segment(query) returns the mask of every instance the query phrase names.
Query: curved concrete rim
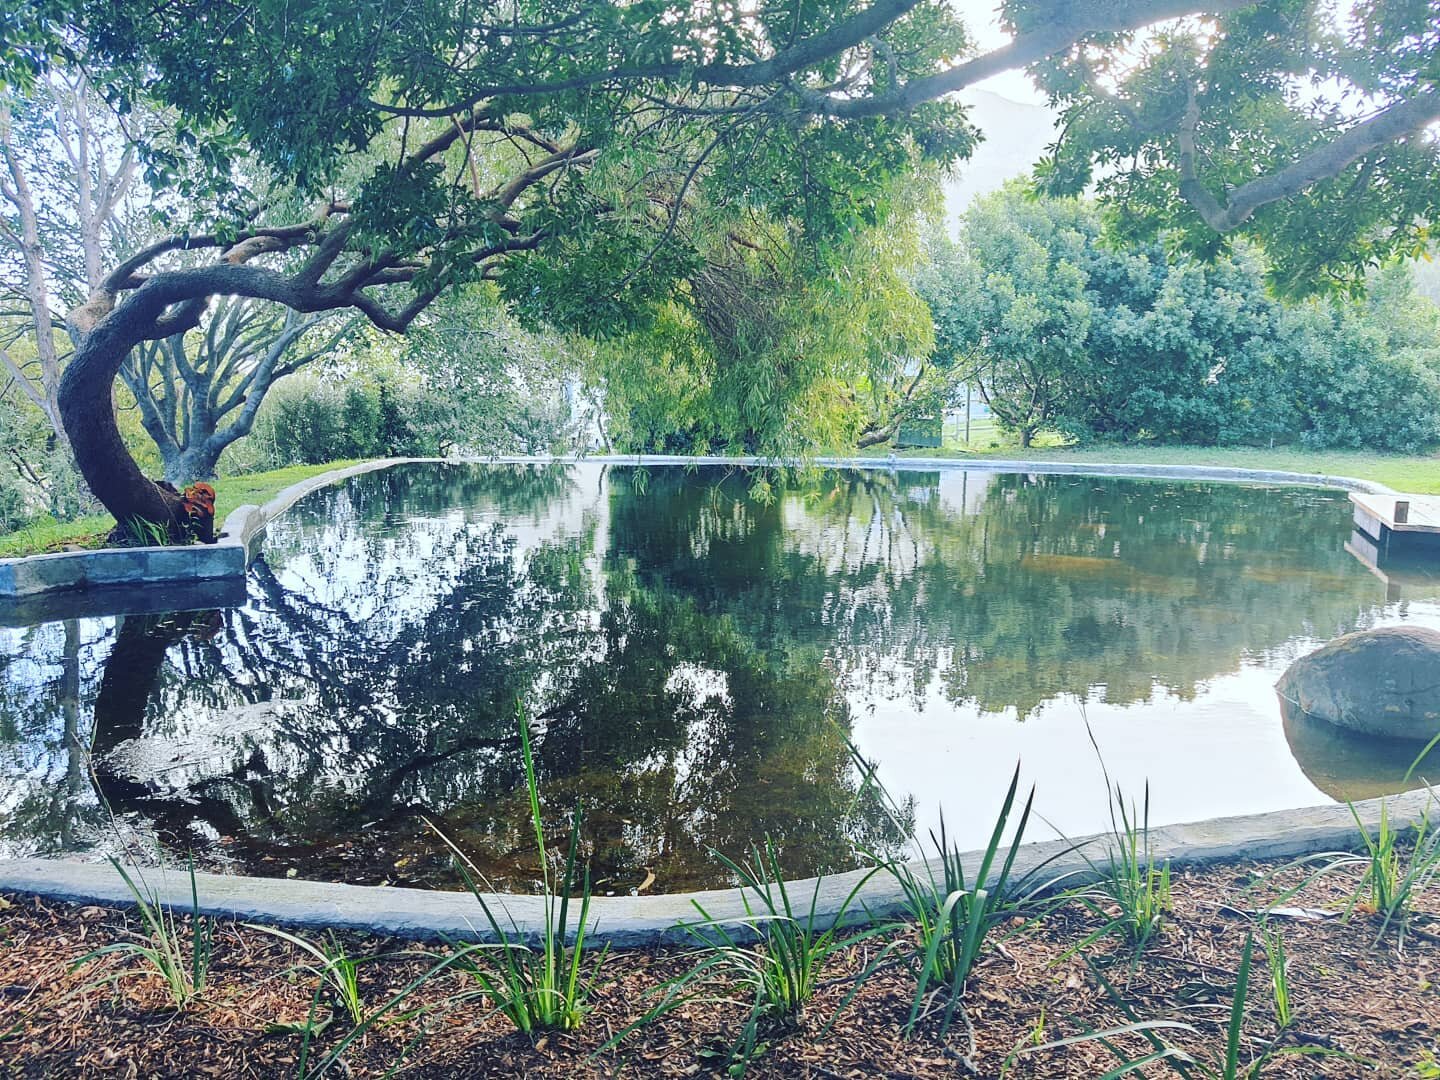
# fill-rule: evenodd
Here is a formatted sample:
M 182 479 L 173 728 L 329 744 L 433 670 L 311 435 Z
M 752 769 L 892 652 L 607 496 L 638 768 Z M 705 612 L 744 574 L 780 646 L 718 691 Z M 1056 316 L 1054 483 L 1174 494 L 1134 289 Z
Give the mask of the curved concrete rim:
M 200 911 L 209 915 L 284 925 L 355 930 L 415 939 L 495 940 L 479 904 L 469 893 L 196 873 Z M 1349 804 L 1332 804 L 1152 828 L 1149 833 L 1153 863 L 1192 866 L 1248 859 L 1288 859 L 1324 851 L 1353 850 L 1361 839 Z M 643 947 L 694 940 L 691 929 L 711 918 L 744 936 L 748 917 L 742 889 L 723 889 L 681 894 L 593 898 L 586 944 Z M 810 911 L 813 896 L 816 925 L 859 924 L 903 915 L 906 897 L 891 873 L 866 869 L 788 882 L 786 888 L 797 910 Z M 108 864 L 32 858 L 0 862 L 0 891 L 68 901 L 124 905 L 134 902 L 116 870 Z M 1022 844 L 1014 862 L 1015 881 L 1023 888 L 1047 882 L 1063 888 L 1092 879 L 1113 840 L 1103 835 L 1076 842 L 1056 841 Z M 547 923 L 542 897 L 514 894 L 488 894 L 483 898 L 513 939 L 537 940 Z M 1432 791 L 1422 790 L 1354 804 L 1354 813 L 1373 836 L 1386 806 L 1391 827 L 1402 830 L 1430 815 Z M 191 907 L 190 880 L 185 871 L 154 868 L 137 872 L 151 900 L 186 911 Z M 983 853 L 973 850 L 962 857 L 972 881 Z M 928 863 L 919 860 L 905 865 L 924 876 Z
M 482 940 L 490 935 L 480 907 L 469 894 L 197 873 L 201 911 L 209 914 L 301 926 L 345 928 L 416 938 L 449 937 Z M 1329 805 L 1168 826 L 1151 830 L 1152 857 L 1179 866 L 1248 858 L 1283 858 L 1354 845 L 1357 830 L 1348 806 Z M 1223 467 L 1077 462 L 1037 462 L 996 459 L 824 457 L 809 462 L 823 467 L 910 470 L 943 469 L 1044 474 L 1069 474 L 1314 486 L 1391 494 L 1385 485 L 1349 477 Z M 226 518 L 220 542 L 253 553 L 267 524 L 307 494 L 359 474 L 411 463 L 576 464 L 584 461 L 631 465 L 775 465 L 788 463 L 759 457 L 703 457 L 648 455 L 383 458 L 322 473 L 284 489 L 262 506 L 240 506 Z M 594 898 L 589 941 L 632 947 L 688 939 L 683 926 L 708 918 L 742 924 L 747 915 L 742 891 L 730 889 L 685 894 Z M 34 858 L 0 861 L 0 890 L 77 901 L 123 904 L 133 899 L 113 868 L 105 864 Z M 818 925 L 890 916 L 903 909 L 904 895 L 889 873 L 861 870 L 788 883 L 789 893 L 808 909 L 811 896 Z M 1017 877 L 1033 872 L 1039 880 L 1077 882 L 1093 874 L 1093 861 L 1104 858 L 1105 836 L 1075 842 L 1051 841 L 1022 845 L 1014 864 Z M 524 937 L 538 937 L 546 921 L 541 897 L 496 893 L 485 900 Z M 1388 801 L 1391 820 L 1397 827 L 1417 821 L 1429 811 L 1430 792 L 1421 791 L 1355 805 L 1366 828 L 1378 827 L 1381 804 Z M 145 869 L 146 885 L 163 904 L 189 907 L 189 877 L 175 870 Z M 979 864 L 980 851 L 964 855 L 969 873 Z M 907 864 L 917 873 L 925 873 L 925 862 Z
M 1215 466 L 1092 462 L 1029 461 L 1021 459 L 908 457 L 902 458 L 823 456 L 803 461 L 752 456 L 624 454 L 595 455 L 518 455 L 385 458 L 364 462 L 319 474 L 283 489 L 262 506 L 246 504 L 236 508 L 225 518 L 219 542 L 242 545 L 251 556 L 266 525 L 307 494 L 357 475 L 405 464 L 572 464 L 593 463 L 644 466 L 726 465 L 739 467 L 812 465 L 824 467 L 904 471 L 958 470 L 1039 475 L 1086 475 L 1322 487 L 1379 494 L 1395 494 L 1394 490 L 1381 483 L 1348 476 Z

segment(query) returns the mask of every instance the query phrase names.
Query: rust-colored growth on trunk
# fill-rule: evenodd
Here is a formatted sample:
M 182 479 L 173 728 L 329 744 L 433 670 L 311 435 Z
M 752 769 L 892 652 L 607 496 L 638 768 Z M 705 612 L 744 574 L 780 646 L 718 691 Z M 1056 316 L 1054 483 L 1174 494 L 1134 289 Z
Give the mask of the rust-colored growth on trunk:
M 192 537 L 206 543 L 215 543 L 214 522 L 216 494 L 212 485 L 202 482 L 198 482 L 187 487 L 184 491 L 181 507 L 184 518 L 184 529 Z

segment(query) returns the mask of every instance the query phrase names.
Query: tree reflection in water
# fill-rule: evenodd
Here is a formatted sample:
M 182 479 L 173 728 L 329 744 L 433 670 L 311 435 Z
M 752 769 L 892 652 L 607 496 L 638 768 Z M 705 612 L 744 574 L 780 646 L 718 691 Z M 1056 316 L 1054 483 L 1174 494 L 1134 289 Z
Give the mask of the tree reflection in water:
M 846 748 L 855 709 L 884 696 L 924 696 L 937 686 L 951 705 L 1024 716 L 1054 698 L 1098 696 L 1113 704 L 1149 702 L 1158 687 L 1184 699 L 1212 678 L 1307 634 L 1327 637 L 1363 625 L 1375 609 L 1375 583 L 1343 553 L 1344 519 L 1332 493 L 1063 477 L 848 471 L 786 488 L 766 505 L 746 499 L 747 477 L 727 472 L 576 467 L 412 465 L 369 474 L 310 496 L 272 526 L 240 609 L 50 624 L 16 632 L 0 684 L 0 773 L 18 782 L 0 806 L 0 845 L 11 853 L 82 848 L 104 837 L 104 820 L 86 776 L 122 820 L 247 872 L 414 884 L 452 881 L 423 818 L 457 838 L 501 888 L 529 886 L 515 706 L 533 718 L 546 812 L 558 844 L 572 803 L 582 798 L 600 891 L 697 888 L 725 881 L 709 849 L 735 854 L 768 833 L 793 875 L 851 867 L 861 846 L 895 847 L 900 833 L 871 793 L 860 788 Z

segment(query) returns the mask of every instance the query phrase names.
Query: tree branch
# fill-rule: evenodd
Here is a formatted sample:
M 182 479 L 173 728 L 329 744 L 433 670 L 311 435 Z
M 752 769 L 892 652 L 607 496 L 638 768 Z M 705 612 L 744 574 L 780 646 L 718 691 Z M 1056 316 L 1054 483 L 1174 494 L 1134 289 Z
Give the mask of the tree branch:
M 1416 96 L 1395 103 L 1312 150 L 1280 171 L 1253 180 L 1231 191 L 1224 206 L 1198 178 L 1196 131 L 1199 121 L 1199 110 L 1192 90 L 1185 113 L 1177 129 L 1178 161 L 1181 177 L 1178 190 L 1211 229 L 1223 234 L 1240 226 L 1261 207 L 1299 193 L 1319 181 L 1336 176 L 1355 161 L 1378 148 L 1419 131 L 1440 118 L 1440 91 L 1433 87 L 1420 91 Z
M 558 81 L 531 80 L 473 86 L 462 101 L 443 106 L 419 107 L 373 102 L 376 108 L 389 114 L 416 117 L 447 118 L 490 98 L 537 96 L 580 90 L 604 83 L 658 80 L 727 87 L 750 87 L 770 85 L 827 58 L 866 41 L 918 6 L 921 0 L 876 0 L 870 7 L 763 60 L 742 64 L 692 64 L 670 61 L 588 72 Z
M 836 118 L 862 118 L 903 111 L 974 84 L 999 73 L 1033 64 L 1073 45 L 1090 33 L 1131 31 L 1159 21 L 1200 13 L 1220 13 L 1252 5 L 1255 0 L 1080 0 L 1076 3 L 1053 4 L 1054 21 L 1021 32 L 1011 43 L 934 75 L 918 78 L 894 90 L 875 95 L 851 97 L 804 90 L 796 92 L 803 111 Z

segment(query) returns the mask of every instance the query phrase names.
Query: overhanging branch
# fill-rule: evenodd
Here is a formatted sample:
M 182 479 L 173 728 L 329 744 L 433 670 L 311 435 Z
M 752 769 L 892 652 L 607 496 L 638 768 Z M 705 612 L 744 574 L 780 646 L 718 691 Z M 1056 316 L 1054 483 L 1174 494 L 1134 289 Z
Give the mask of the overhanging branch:
M 1179 191 L 1210 228 L 1222 234 L 1234 230 L 1250 218 L 1262 206 L 1298 194 L 1319 181 L 1336 176 L 1355 161 L 1385 145 L 1418 132 L 1440 118 L 1440 91 L 1432 87 L 1386 108 L 1309 152 L 1282 170 L 1258 178 L 1230 191 L 1223 206 L 1198 177 L 1196 134 L 1200 115 L 1193 93 L 1177 132 L 1180 175 Z

